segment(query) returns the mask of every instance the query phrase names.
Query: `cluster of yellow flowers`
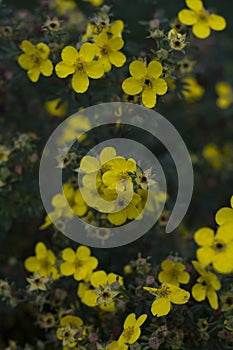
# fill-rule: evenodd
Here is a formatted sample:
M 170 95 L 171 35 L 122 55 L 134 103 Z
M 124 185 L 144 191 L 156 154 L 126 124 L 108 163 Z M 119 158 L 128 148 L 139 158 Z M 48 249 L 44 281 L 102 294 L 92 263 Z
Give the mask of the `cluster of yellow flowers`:
M 127 159 L 116 154 L 115 148 L 111 147 L 105 147 L 100 153 L 99 157 L 89 156 L 85 156 L 81 159 L 80 166 L 77 170 L 82 176 L 82 186 L 76 189 L 69 183 L 63 184 L 63 191 L 68 202 L 65 201 L 62 194 L 58 194 L 53 197 L 51 203 L 54 209 L 46 218 L 45 223 L 41 226 L 41 230 L 47 228 L 51 223 L 49 216 L 54 219 L 60 219 L 64 221 L 70 219 L 70 215 L 78 215 L 89 223 L 96 224 L 96 220 L 95 215 L 91 208 L 101 212 L 101 220 L 105 219 L 107 226 L 111 225 L 118 226 L 125 224 L 128 220 L 141 219 L 143 210 L 147 202 L 148 190 L 150 191 L 150 200 L 147 205 L 147 210 L 156 214 L 160 207 L 160 203 L 163 204 L 166 200 L 166 194 L 159 189 L 157 184 L 153 179 L 153 174 L 151 174 L 151 169 L 144 171 L 138 166 L 133 158 Z M 69 211 L 69 204 L 73 211 L 73 214 Z
M 154 108 L 157 101 L 157 95 L 166 95 L 169 86 L 171 91 L 177 88 L 177 78 L 181 78 L 182 88 L 182 96 L 190 103 L 198 100 L 204 95 L 204 88 L 197 81 L 192 72 L 193 62 L 185 57 L 177 63 L 179 67 L 177 74 L 181 72 L 181 76 L 174 76 L 174 60 L 170 60 L 173 52 L 185 50 L 187 42 L 187 33 L 184 33 L 185 25 L 191 25 L 194 35 L 201 39 L 207 38 L 210 34 L 211 29 L 219 31 L 225 29 L 227 23 L 223 17 L 211 13 L 203 7 L 202 0 L 185 0 L 189 9 L 180 10 L 177 20 L 171 24 L 171 28 L 166 35 L 157 27 L 151 30 L 151 37 L 159 42 L 160 50 L 152 50 L 153 57 L 147 59 L 140 57 L 129 64 L 130 77 L 125 79 L 122 84 L 122 89 L 127 96 L 136 96 L 136 100 L 141 102 L 145 107 Z M 55 72 L 59 78 L 65 78 L 72 75 L 71 84 L 76 93 L 85 93 L 88 89 L 91 79 L 101 79 L 107 72 L 111 72 L 112 66 L 119 68 L 126 64 L 126 56 L 120 51 L 124 45 L 122 34 L 125 25 L 121 19 L 111 22 L 108 13 L 109 9 L 103 7 L 94 19 L 86 24 L 86 31 L 82 36 L 82 41 L 74 46 L 65 46 L 61 52 L 61 61 L 55 65 Z M 33 82 L 37 82 L 41 74 L 47 77 L 53 74 L 53 62 L 48 58 L 51 51 L 50 44 L 40 43 L 33 45 L 29 40 L 24 40 L 19 47 L 25 52 L 17 58 L 19 65 L 26 70 L 29 78 Z M 216 85 L 216 91 L 219 96 L 216 104 L 221 108 L 226 109 L 233 103 L 232 90 L 228 84 L 221 82 Z M 59 15 L 71 14 L 76 7 L 76 3 L 72 0 L 67 1 L 55 0 L 51 4 L 52 8 L 55 7 Z M 57 17 L 46 21 L 45 28 L 50 28 L 53 21 L 53 30 L 60 30 L 60 23 Z M 102 0 L 85 0 L 98 7 L 102 4 Z M 170 50 L 167 49 L 166 42 L 169 44 Z
M 97 258 L 91 255 L 91 250 L 85 246 L 79 246 L 76 251 L 70 248 L 62 249 L 61 258 L 57 259 L 52 251 L 46 248 L 45 243 L 37 242 L 35 249 L 35 256 L 28 257 L 25 261 L 25 267 L 28 271 L 34 273 L 32 277 L 27 278 L 30 293 L 47 290 L 47 285 L 52 281 L 71 275 L 78 284 L 77 295 L 83 305 L 99 308 L 103 312 L 116 312 L 120 302 L 125 302 L 127 288 L 122 276 L 102 270 L 96 270 L 99 263 Z M 218 210 L 215 219 L 219 226 L 216 235 L 211 228 L 201 228 L 194 235 L 194 239 L 199 246 L 196 253 L 197 260 L 191 262 L 199 276 L 191 288 L 192 297 L 199 302 L 208 299 L 211 308 L 217 310 L 219 306 L 217 292 L 221 287 L 220 277 L 213 270 L 220 274 L 233 273 L 233 195 L 231 201 L 231 207 L 225 207 Z M 180 257 L 170 257 L 163 261 L 157 277 L 161 286 L 151 287 L 155 280 L 151 273 L 151 267 L 141 258 L 140 266 L 153 280 L 146 285 L 140 287 L 155 297 L 151 305 L 151 312 L 153 316 L 161 317 L 169 313 L 173 304 L 181 305 L 187 303 L 190 298 L 190 293 L 180 287 L 180 284 L 188 284 L 190 280 L 190 274 L 187 270 L 187 265 L 183 263 Z M 76 346 L 86 335 L 86 329 L 80 317 L 61 314 L 60 319 L 60 325 L 57 329 L 57 338 L 63 342 L 63 349 Z M 129 345 L 134 344 L 140 336 L 140 328 L 147 318 L 146 313 L 137 318 L 133 312 L 125 320 L 122 333 L 117 340 L 112 341 L 105 349 L 112 350 L 128 349 Z M 228 312 L 231 308 L 232 292 L 226 292 L 221 295 L 221 308 L 223 312 Z M 40 324 L 46 324 L 45 328 L 55 325 L 54 316 L 48 313 L 41 318 Z M 96 166 L 96 158 L 84 160 L 84 169 L 87 164 Z M 129 264 L 125 269 L 125 274 L 132 274 L 132 268 Z

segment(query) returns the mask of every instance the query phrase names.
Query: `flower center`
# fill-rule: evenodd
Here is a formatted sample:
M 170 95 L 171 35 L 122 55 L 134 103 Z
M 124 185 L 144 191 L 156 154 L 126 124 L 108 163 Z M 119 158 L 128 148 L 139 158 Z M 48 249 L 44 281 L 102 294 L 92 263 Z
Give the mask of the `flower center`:
M 226 246 L 224 242 L 222 241 L 216 241 L 213 246 L 213 247 L 217 253 L 224 251 Z
M 78 73 L 83 73 L 84 71 L 84 62 L 79 58 L 75 61 L 74 66 L 77 74 Z
M 168 298 L 169 294 L 171 293 L 168 287 L 164 286 L 165 287 L 161 287 L 156 293 L 160 298 Z
M 126 342 L 129 342 L 131 338 L 134 333 L 134 327 L 132 326 L 130 326 L 123 331 L 123 337 L 125 338 Z

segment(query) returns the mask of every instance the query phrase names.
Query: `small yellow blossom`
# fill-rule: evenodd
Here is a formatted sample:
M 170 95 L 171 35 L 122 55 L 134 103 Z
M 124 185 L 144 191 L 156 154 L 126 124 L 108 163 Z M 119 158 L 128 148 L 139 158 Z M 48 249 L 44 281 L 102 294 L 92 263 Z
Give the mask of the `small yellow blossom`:
M 225 29 L 226 25 L 226 20 L 221 16 L 214 14 L 209 13 L 203 6 L 203 2 L 200 0 L 185 0 L 186 4 L 189 9 L 185 9 L 180 11 L 178 15 L 180 22 L 184 24 L 192 27 L 192 31 L 195 36 L 199 38 L 203 39 L 207 38 L 210 34 L 211 30 L 221 31 Z
M 196 243 L 201 247 L 197 249 L 196 255 L 199 261 L 203 266 L 207 266 L 212 263 L 214 269 L 221 273 L 229 273 L 233 271 L 233 261 L 232 257 L 233 253 L 233 222 L 229 222 L 231 223 L 220 226 L 217 230 L 216 235 L 214 235 L 214 230 L 207 227 L 202 228 L 197 231 L 194 236 Z
M 230 201 L 231 207 L 225 207 L 218 210 L 216 214 L 215 219 L 218 225 L 223 225 L 233 223 L 233 196 L 232 196 Z
M 77 6 L 75 0 L 51 0 L 50 4 L 51 8 L 55 8 L 56 9 L 58 14 L 60 15 L 64 15 L 68 13 L 71 13 Z
M 98 261 L 96 257 L 91 256 L 91 251 L 88 247 L 84 246 L 79 246 L 76 251 L 76 253 L 73 249 L 69 248 L 65 248 L 62 252 L 62 257 L 65 262 L 62 263 L 60 267 L 61 272 L 64 276 L 68 276 L 73 275 L 75 280 L 79 281 L 84 280 L 88 280 L 93 270 L 98 266 Z
M 102 31 L 97 37 L 95 41 L 97 46 L 98 46 L 98 53 L 99 61 L 103 64 L 105 72 L 109 72 L 111 70 L 112 66 L 113 65 L 118 68 L 123 66 L 124 65 L 126 61 L 126 57 L 123 53 L 119 51 L 123 48 L 124 44 L 124 42 L 122 38 L 118 36 L 112 37 L 109 38 L 106 32 Z
M 156 95 L 164 95 L 167 91 L 167 84 L 165 80 L 159 77 L 162 75 L 163 69 L 162 65 L 157 61 L 151 61 L 147 67 L 142 61 L 136 60 L 131 63 L 129 67 L 129 71 L 131 75 L 131 77 L 124 80 L 123 85 L 122 83 L 122 88 L 125 93 L 129 95 L 137 95 L 142 93 L 142 101 L 143 105 L 149 108 L 153 108 L 156 104 Z
M 95 272 L 90 276 L 90 280 L 91 288 L 86 285 L 82 285 L 81 289 L 78 290 L 78 293 L 81 298 L 82 302 L 90 307 L 99 306 L 102 310 L 107 311 L 113 312 L 115 309 L 115 304 L 114 299 L 117 294 L 119 294 L 119 289 L 122 284 L 123 286 L 123 281 L 122 277 L 113 273 L 107 274 L 105 271 L 101 270 Z
M 211 307 L 214 309 L 218 309 L 218 298 L 216 292 L 217 291 L 221 288 L 221 284 L 217 276 L 213 273 L 204 269 L 198 261 L 192 261 L 193 265 L 196 270 L 200 275 L 201 276 L 197 279 L 197 283 L 192 287 L 192 295 L 195 300 L 199 302 L 203 301 L 207 298 L 209 302 Z
M 187 102 L 194 102 L 200 100 L 204 94 L 204 89 L 197 81 L 194 77 L 186 77 L 181 80 L 181 82 L 185 84 L 184 85 L 182 92 Z
M 55 32 L 60 30 L 61 28 L 61 24 L 57 17 L 49 18 L 49 16 L 44 24 L 43 28 L 44 30 L 55 31 Z
M 231 291 L 225 293 L 220 296 L 221 305 L 221 309 L 223 312 L 227 312 L 233 310 L 233 292 L 229 292 Z
M 171 303 L 178 304 L 183 304 L 187 303 L 190 297 L 190 296 L 189 292 L 182 289 L 174 285 L 167 283 L 163 283 L 161 287 L 157 288 L 145 287 L 142 288 L 145 290 L 156 296 L 156 298 L 152 304 L 151 309 L 151 311 L 154 316 L 157 315 L 158 317 L 166 315 L 170 312 L 171 307 Z
M 67 110 L 68 105 L 67 102 L 61 102 L 61 99 L 59 98 L 52 100 L 46 102 L 45 104 L 45 108 L 48 113 L 52 116 L 61 117 L 65 117 Z
M 47 289 L 46 284 L 49 280 L 49 278 L 42 276 L 41 276 L 39 272 L 36 272 L 33 277 L 27 278 L 26 278 L 29 284 L 29 288 L 28 291 L 31 292 L 37 290 L 46 291 Z
M 38 242 L 35 247 L 35 256 L 32 256 L 27 258 L 24 263 L 25 268 L 30 272 L 36 273 L 36 272 L 40 273 L 41 276 L 46 277 L 50 277 L 50 276 L 54 279 L 60 278 L 59 277 L 58 272 L 55 266 L 56 262 L 56 258 L 53 252 L 47 248 L 43 242 Z
M 96 79 L 101 78 L 104 74 L 104 66 L 100 61 L 94 60 L 97 52 L 97 45 L 89 43 L 83 43 L 79 51 L 74 47 L 70 46 L 66 46 L 62 51 L 61 55 L 62 61 L 57 64 L 55 68 L 57 75 L 61 78 L 65 78 L 69 75 L 72 75 L 71 83 L 74 90 L 78 93 L 85 93 L 89 86 L 89 78 Z
M 23 40 L 20 46 L 21 50 L 25 52 L 18 57 L 18 62 L 22 69 L 27 70 L 27 74 L 29 78 L 32 82 L 37 82 L 39 79 L 40 74 L 41 74 L 47 77 L 52 75 L 53 71 L 53 66 L 52 62 L 48 58 L 50 52 L 50 48 L 46 44 L 42 43 L 38 43 L 37 45 L 33 45 L 29 40 Z
M 137 341 L 140 336 L 141 332 L 140 328 L 147 318 L 147 317 L 146 313 L 140 316 L 136 320 L 136 316 L 133 312 L 127 316 L 127 317 L 124 322 L 124 329 L 119 338 L 118 343 L 121 344 L 133 344 Z
M 203 153 L 203 157 L 207 160 L 208 163 L 212 165 L 213 168 L 218 170 L 219 169 L 222 167 L 223 162 L 221 150 L 215 145 L 213 144 L 209 144 L 205 146 L 202 153 Z
M 182 284 L 186 284 L 189 282 L 190 278 L 189 274 L 185 270 L 185 265 L 180 262 L 176 262 L 169 259 L 168 259 L 164 261 L 163 261 L 161 265 L 162 270 L 158 275 L 158 280 L 162 283 L 166 282 L 174 285 L 179 286 L 180 282 Z
M 67 316 L 62 317 L 60 321 L 60 326 L 57 330 L 56 335 L 58 340 L 62 340 L 63 347 L 71 348 L 75 347 L 78 342 L 78 341 L 82 339 L 83 331 L 83 322 L 81 318 L 74 316 L 67 315 Z
M 142 172 L 141 170 L 137 169 L 136 172 L 136 176 L 135 181 L 143 190 L 147 190 L 148 186 L 154 185 L 156 183 L 153 179 L 154 173 L 152 176 L 152 170 L 151 168 Z
M 218 82 L 215 87 L 216 92 L 218 96 L 218 98 L 216 102 L 217 106 L 222 109 L 226 109 L 230 107 L 233 103 L 233 90 L 230 84 L 226 82 Z
M 170 47 L 174 50 L 179 51 L 185 48 L 186 44 L 185 42 L 186 40 L 186 34 L 182 34 L 178 33 L 175 29 L 171 29 L 168 34 L 168 38 Z
M 52 313 L 48 313 L 46 314 L 39 314 L 37 318 L 37 321 L 40 327 L 46 329 L 54 327 L 55 323 L 55 319 L 53 314 Z

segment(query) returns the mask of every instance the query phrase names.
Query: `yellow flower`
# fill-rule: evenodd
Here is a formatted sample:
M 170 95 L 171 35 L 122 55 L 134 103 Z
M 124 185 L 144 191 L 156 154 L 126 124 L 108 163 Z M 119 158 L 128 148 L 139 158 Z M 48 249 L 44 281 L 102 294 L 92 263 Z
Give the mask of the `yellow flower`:
M 56 262 L 56 258 L 54 254 L 51 250 L 47 249 L 44 243 L 42 242 L 38 242 L 35 247 L 35 256 L 33 256 L 29 257 L 25 260 L 24 265 L 27 271 L 35 273 L 38 272 L 41 276 L 46 277 L 50 277 L 50 276 L 55 279 L 59 278 L 58 272 L 55 266 Z
M 226 82 L 218 82 L 215 87 L 216 92 L 218 96 L 218 98 L 216 102 L 217 106 L 222 109 L 226 109 L 230 107 L 233 103 L 233 91 L 231 85 Z
M 182 289 L 174 285 L 167 283 L 163 283 L 161 287 L 157 288 L 145 287 L 142 288 L 145 290 L 156 296 L 156 298 L 151 307 L 151 311 L 154 316 L 157 315 L 158 317 L 166 315 L 170 312 L 171 307 L 171 303 L 178 304 L 183 304 L 187 303 L 190 297 L 190 296 L 189 292 Z
M 46 44 L 42 43 L 38 43 L 37 45 L 33 45 L 29 40 L 23 40 L 20 46 L 21 50 L 25 52 L 18 57 L 18 62 L 22 69 L 27 70 L 27 74 L 29 78 L 32 82 L 37 82 L 39 79 L 40 74 L 41 74 L 47 77 L 52 75 L 53 70 L 53 66 L 52 62 L 48 58 L 50 52 L 50 48 Z
M 180 11 L 178 15 L 180 22 L 184 24 L 189 26 L 193 26 L 192 29 L 193 34 L 197 37 L 203 39 L 207 38 L 210 34 L 211 30 L 221 31 L 225 29 L 226 25 L 226 20 L 221 16 L 215 14 L 211 14 L 206 10 L 204 9 L 203 4 L 201 0 L 185 0 L 186 4 L 190 9 L 185 9 Z
M 87 43 L 83 43 L 79 51 L 75 48 L 71 46 L 66 46 L 62 51 L 61 55 L 62 61 L 57 64 L 55 68 L 57 75 L 61 78 L 65 78 L 69 75 L 72 75 L 72 79 L 71 83 L 74 90 L 78 93 L 85 93 L 89 86 L 89 78 L 96 79 L 101 78 L 104 74 L 104 68 L 101 62 L 93 60 L 96 55 L 97 48 L 95 44 Z
M 209 302 L 211 307 L 214 309 L 218 309 L 218 298 L 216 292 L 217 291 L 221 288 L 221 284 L 217 276 L 213 273 L 205 270 L 198 261 L 192 261 L 193 265 L 196 270 L 200 275 L 201 276 L 197 279 L 197 283 L 192 287 L 192 295 L 195 300 L 199 302 L 203 301 L 207 298 Z
M 171 29 L 168 34 L 168 38 L 170 46 L 173 50 L 179 51 L 183 49 L 186 45 L 185 42 L 186 38 L 186 34 L 182 34 L 178 33 L 175 29 Z
M 223 312 L 227 312 L 233 310 L 233 292 L 227 292 L 225 293 L 220 296 L 221 304 L 221 309 Z
M 199 229 L 194 235 L 195 242 L 201 247 L 196 251 L 197 258 L 203 266 L 207 266 L 212 263 L 214 269 L 221 273 L 229 273 L 233 271 L 233 258 L 232 260 L 233 253 L 233 222 L 229 222 L 231 223 L 220 226 L 217 231 L 216 235 L 214 235 L 214 230 L 207 227 Z
M 62 340 L 62 343 L 64 347 L 72 348 L 76 346 L 77 342 L 82 339 L 83 331 L 83 322 L 81 318 L 74 316 L 67 315 L 67 316 L 62 317 L 60 321 L 60 326 L 57 330 L 56 335 L 58 340 Z
M 224 225 L 229 223 L 233 223 L 233 195 L 230 200 L 231 208 L 227 207 L 222 208 L 218 210 L 216 214 L 215 219 L 218 225 Z
M 186 77 L 181 80 L 182 83 L 184 83 L 184 86 L 182 92 L 185 98 L 188 102 L 194 102 L 200 99 L 204 94 L 204 89 L 197 81 L 194 77 Z
M 58 31 L 61 29 L 61 24 L 58 18 L 57 17 L 49 18 L 49 16 L 44 24 L 43 29 L 43 30 Z
M 129 71 L 132 77 L 125 79 L 122 85 L 122 88 L 125 93 L 129 95 L 137 95 L 142 93 L 142 101 L 143 105 L 149 108 L 153 108 L 156 104 L 156 95 L 164 95 L 167 91 L 167 84 L 164 79 L 158 78 L 161 76 L 163 69 L 162 65 L 158 61 L 153 61 L 149 63 L 148 67 L 142 62 L 138 60 L 131 62 L 129 67 Z
M 123 278 L 120 276 L 113 273 L 107 274 L 105 271 L 102 270 L 94 272 L 90 277 L 91 288 L 84 284 L 78 291 L 80 297 L 82 302 L 90 307 L 99 306 L 102 310 L 112 312 L 115 310 L 115 305 L 114 298 L 119 292 L 119 288 L 123 283 Z
M 37 272 L 31 277 L 26 279 L 29 283 L 29 287 L 28 291 L 31 292 L 37 290 L 46 291 L 47 289 L 46 284 L 49 280 L 49 278 L 41 276 L 39 272 Z
M 89 248 L 85 246 L 79 246 L 76 251 L 76 253 L 73 249 L 69 248 L 65 248 L 62 252 L 62 258 L 66 261 L 62 263 L 60 267 L 61 272 L 64 276 L 68 276 L 73 275 L 75 280 L 79 281 L 84 280 L 88 280 L 93 270 L 98 266 L 98 261 L 96 257 L 91 256 L 91 252 Z
M 37 321 L 40 327 L 43 328 L 47 329 L 50 328 L 54 327 L 55 323 L 55 319 L 53 314 L 52 313 L 48 313 L 46 314 L 39 314 L 37 317 Z
M 207 162 L 211 164 L 214 169 L 220 169 L 222 166 L 223 161 L 222 160 L 222 154 L 218 147 L 216 145 L 212 144 L 209 144 L 205 146 L 203 150 L 203 155 Z
M 55 7 L 59 15 L 64 15 L 68 13 L 70 13 L 75 9 L 77 5 L 75 1 L 73 0 L 52 0 L 50 5 L 51 5 L 52 8 Z
M 52 116 L 61 117 L 65 117 L 66 113 L 67 113 L 67 109 L 68 105 L 67 102 L 62 102 L 61 104 L 61 99 L 59 98 L 52 100 L 46 102 L 45 104 L 45 108 L 48 113 Z
M 185 265 L 180 262 L 175 262 L 169 259 L 168 259 L 164 261 L 163 261 L 161 265 L 162 270 L 158 275 L 158 280 L 162 283 L 166 282 L 174 285 L 179 286 L 180 282 L 182 284 L 186 284 L 189 282 L 190 278 L 189 274 L 185 270 Z
M 145 314 L 141 315 L 138 319 L 136 319 L 136 315 L 133 313 L 132 313 L 128 315 L 124 322 L 124 329 L 122 333 L 119 338 L 118 343 L 121 344 L 134 344 L 140 336 L 141 332 L 141 330 L 140 328 L 147 318 L 147 315 Z
M 105 72 L 109 72 L 111 70 L 112 66 L 113 65 L 117 67 L 121 67 L 125 64 L 126 60 L 126 56 L 121 52 L 118 50 L 120 50 L 124 47 L 124 42 L 122 38 L 118 36 L 113 37 L 109 37 L 105 31 L 102 31 L 97 37 L 95 41 L 97 46 L 98 46 L 98 53 L 99 61 L 103 64 Z

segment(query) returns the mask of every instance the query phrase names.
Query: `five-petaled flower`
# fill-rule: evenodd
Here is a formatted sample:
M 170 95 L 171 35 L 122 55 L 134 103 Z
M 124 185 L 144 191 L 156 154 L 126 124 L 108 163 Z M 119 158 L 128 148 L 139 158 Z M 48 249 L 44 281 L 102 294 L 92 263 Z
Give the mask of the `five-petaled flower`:
M 142 101 L 143 105 L 149 108 L 153 108 L 156 104 L 156 95 L 164 95 L 167 91 L 167 84 L 165 80 L 159 77 L 162 75 L 163 69 L 162 65 L 157 61 L 153 61 L 149 63 L 148 67 L 142 62 L 138 60 L 131 62 L 129 67 L 129 71 L 132 77 L 125 79 L 122 85 L 122 88 L 125 93 L 129 95 L 137 95 L 142 93 Z
M 178 17 L 181 23 L 192 26 L 192 31 L 195 36 L 199 38 L 203 39 L 207 38 L 210 34 L 211 30 L 221 31 L 225 29 L 226 23 L 225 19 L 221 16 L 214 14 L 209 13 L 203 6 L 203 2 L 200 0 L 185 0 L 186 4 L 190 9 L 184 9 L 179 12 Z
M 130 345 L 135 343 L 140 336 L 141 332 L 140 328 L 147 318 L 147 317 L 146 313 L 140 316 L 136 319 L 136 315 L 134 313 L 130 313 L 127 317 L 124 322 L 124 329 L 119 338 L 118 343 L 123 345 L 130 344 Z M 125 347 L 126 349 L 129 347 Z M 123 348 L 124 350 L 124 345 Z
M 21 50 L 25 52 L 18 57 L 18 62 L 22 69 L 27 70 L 27 74 L 29 78 L 32 82 L 37 82 L 39 79 L 40 74 L 41 74 L 47 77 L 51 76 L 53 72 L 53 66 L 52 62 L 48 58 L 50 52 L 50 48 L 44 43 L 38 43 L 37 45 L 33 45 L 29 40 L 23 40 L 20 46 Z
M 200 229 L 195 233 L 194 238 L 196 242 L 201 247 L 197 249 L 196 254 L 199 261 L 203 266 L 207 266 L 212 263 L 214 269 L 221 273 L 231 273 L 233 270 L 233 258 L 232 260 L 233 252 L 233 221 L 228 223 L 220 226 L 217 231 L 215 236 L 214 232 L 211 228 L 205 227 Z
M 97 53 L 97 45 L 89 43 L 83 43 L 79 51 L 74 47 L 70 46 L 66 46 L 62 51 L 61 55 L 62 61 L 57 64 L 55 68 L 57 76 L 61 78 L 65 78 L 70 75 L 72 75 L 72 79 L 71 83 L 74 90 L 78 93 L 85 93 L 89 86 L 89 78 L 96 79 L 101 78 L 104 74 L 104 68 L 103 64 L 99 61 L 94 59 Z
M 199 302 L 203 301 L 207 298 L 209 302 L 211 307 L 214 309 L 218 309 L 218 298 L 216 292 L 218 290 L 221 288 L 221 284 L 217 276 L 213 273 L 209 271 L 208 271 L 204 268 L 202 266 L 199 261 L 192 261 L 193 265 L 196 270 L 200 275 L 201 276 L 197 279 L 197 283 L 192 287 L 192 295 L 195 300 Z
M 156 298 L 152 304 L 151 309 L 151 311 L 154 316 L 157 315 L 158 317 L 166 315 L 170 312 L 171 307 L 171 303 L 178 304 L 183 304 L 187 303 L 190 297 L 190 293 L 174 285 L 167 283 L 163 283 L 161 287 L 157 288 L 145 287 L 142 288 L 145 290 L 156 296 Z
M 47 248 L 43 242 L 38 242 L 35 247 L 35 256 L 28 257 L 25 261 L 24 264 L 25 268 L 30 272 L 36 273 L 37 271 L 41 276 L 46 277 L 50 277 L 50 276 L 54 279 L 60 278 L 57 270 L 55 266 L 56 262 L 56 258 L 53 252 Z
M 68 276 L 73 275 L 75 280 L 79 281 L 84 280 L 88 280 L 92 272 L 98 265 L 98 259 L 93 256 L 91 256 L 91 252 L 89 248 L 85 246 L 79 246 L 76 251 L 76 253 L 73 249 L 69 248 L 65 248 L 62 252 L 62 257 L 65 262 L 62 263 L 60 267 L 61 272 L 64 276 Z
M 165 282 L 170 283 L 174 285 L 179 286 L 180 282 L 182 284 L 186 284 L 189 282 L 190 278 L 189 274 L 185 270 L 185 265 L 182 263 L 178 261 L 176 262 L 169 259 L 168 259 L 164 261 L 163 261 L 161 265 L 162 271 L 158 274 L 158 279 L 161 283 Z
M 83 331 L 83 322 L 81 318 L 74 316 L 67 315 L 67 316 L 62 317 L 60 321 L 60 326 L 57 330 L 56 335 L 58 340 L 62 340 L 62 342 L 64 349 L 72 348 L 76 345 L 78 341 L 82 339 Z

